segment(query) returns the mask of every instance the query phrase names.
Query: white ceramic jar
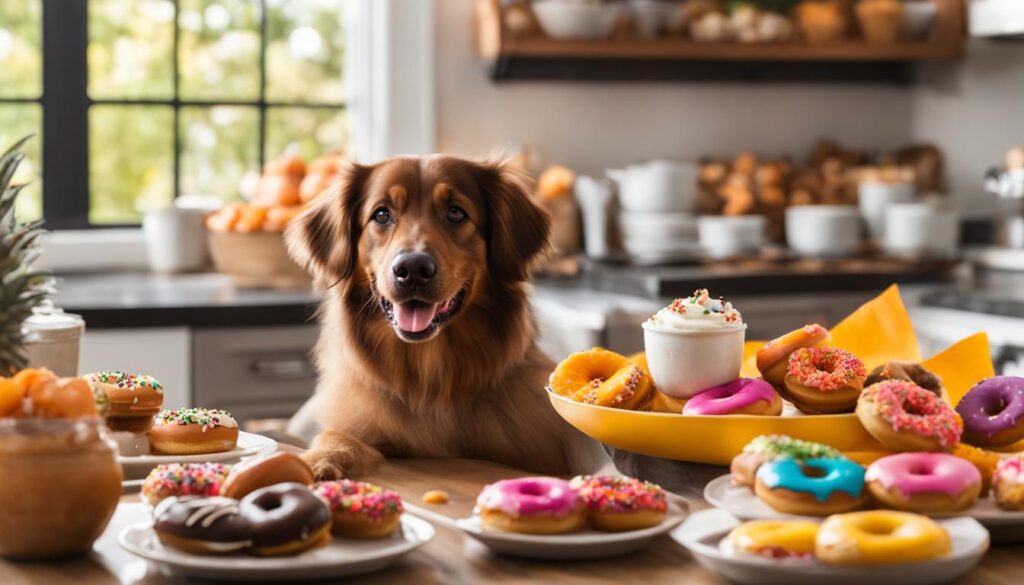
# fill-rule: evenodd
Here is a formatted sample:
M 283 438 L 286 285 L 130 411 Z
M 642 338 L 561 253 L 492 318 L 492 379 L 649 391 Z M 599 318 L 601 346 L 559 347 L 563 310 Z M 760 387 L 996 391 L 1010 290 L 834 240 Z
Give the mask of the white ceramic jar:
M 910 182 L 861 181 L 858 185 L 858 205 L 867 226 L 869 237 L 880 240 L 885 237 L 885 213 L 888 206 L 895 204 L 912 202 L 914 198 L 914 185 Z
M 764 238 L 766 223 L 765 217 L 760 215 L 750 215 L 746 216 L 701 216 L 698 220 L 699 243 L 707 256 L 714 259 L 719 259 L 754 253 L 760 249 L 764 242 Z

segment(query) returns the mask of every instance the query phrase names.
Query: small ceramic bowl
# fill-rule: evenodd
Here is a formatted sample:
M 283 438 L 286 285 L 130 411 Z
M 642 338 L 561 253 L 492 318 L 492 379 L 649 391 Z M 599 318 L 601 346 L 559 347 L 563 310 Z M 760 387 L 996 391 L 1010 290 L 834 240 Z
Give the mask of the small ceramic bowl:
M 820 205 L 816 206 L 800 206 L 787 208 L 785 215 L 786 238 L 790 249 L 798 255 L 814 257 L 849 257 L 857 252 L 860 242 L 860 213 L 856 207 L 839 205 Z
M 593 3 L 569 2 L 562 0 L 539 0 L 532 3 L 533 10 L 545 34 L 553 39 L 572 40 L 587 40 L 608 38 L 613 31 L 622 7 L 616 3 Z
M 676 398 L 688 398 L 704 390 L 730 382 L 738 377 L 742 365 L 746 326 L 694 331 L 688 331 L 665 328 L 650 322 L 643 323 L 646 356 L 653 381 L 660 392 Z

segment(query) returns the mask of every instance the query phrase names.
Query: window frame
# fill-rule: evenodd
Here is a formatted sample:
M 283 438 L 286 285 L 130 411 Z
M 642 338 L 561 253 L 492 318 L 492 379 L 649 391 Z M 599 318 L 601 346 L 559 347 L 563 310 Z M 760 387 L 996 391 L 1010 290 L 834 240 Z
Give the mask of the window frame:
M 89 219 L 90 196 L 89 163 L 89 111 L 92 106 L 147 106 L 170 107 L 172 112 L 172 198 L 181 195 L 181 170 L 183 150 L 180 117 L 183 108 L 229 106 L 253 108 L 257 111 L 258 137 L 258 164 L 261 169 L 267 159 L 266 145 L 268 111 L 278 108 L 347 111 L 347 96 L 338 102 L 271 101 L 267 99 L 267 0 L 256 0 L 260 9 L 259 91 L 256 100 L 215 100 L 185 99 L 180 96 L 179 59 L 179 42 L 181 34 L 178 0 L 168 0 L 174 5 L 172 74 L 173 94 L 171 99 L 125 99 L 91 98 L 88 93 L 88 0 L 42 0 L 42 92 L 38 98 L 0 98 L 0 103 L 40 103 L 42 110 L 42 206 L 47 228 L 51 230 L 88 230 L 118 228 L 136 228 L 140 224 L 92 224 Z

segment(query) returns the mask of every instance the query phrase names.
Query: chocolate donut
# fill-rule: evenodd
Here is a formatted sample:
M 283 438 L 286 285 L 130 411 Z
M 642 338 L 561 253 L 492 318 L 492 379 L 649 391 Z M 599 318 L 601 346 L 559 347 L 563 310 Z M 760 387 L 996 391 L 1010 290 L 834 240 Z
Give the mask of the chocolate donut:
M 251 527 L 249 521 L 240 514 L 239 502 L 234 499 L 216 496 L 205 497 L 195 496 L 168 497 L 159 503 L 154 511 L 154 529 L 162 544 L 189 553 L 206 555 L 223 554 L 239 551 L 249 547 Z
M 910 381 L 942 398 L 945 389 L 940 378 L 919 364 L 911 362 L 899 361 L 891 361 L 877 367 L 871 371 L 864 382 L 864 386 L 868 387 L 879 382 L 889 380 L 903 380 Z
M 307 487 L 298 483 L 281 483 L 253 491 L 241 500 L 239 508 L 250 524 L 253 552 L 258 555 L 273 556 L 296 554 L 325 542 L 330 538 L 331 513 L 326 504 Z

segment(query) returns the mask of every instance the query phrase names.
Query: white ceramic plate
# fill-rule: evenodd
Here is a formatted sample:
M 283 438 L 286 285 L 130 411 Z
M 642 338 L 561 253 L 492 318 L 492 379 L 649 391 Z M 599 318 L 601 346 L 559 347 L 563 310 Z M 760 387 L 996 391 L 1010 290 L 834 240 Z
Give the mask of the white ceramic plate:
M 783 514 L 774 510 L 762 500 L 749 487 L 732 485 L 730 476 L 726 475 L 713 480 L 705 486 L 704 497 L 711 505 L 729 512 L 738 518 L 745 520 L 764 519 L 798 518 L 798 516 Z M 972 517 L 988 528 L 1004 526 L 1017 526 L 1024 532 L 1024 512 L 1014 512 L 1000 509 L 990 497 L 979 500 L 975 506 L 959 514 L 946 515 L 946 517 Z
M 588 530 L 562 535 L 535 535 L 512 533 L 483 528 L 478 515 L 456 521 L 456 526 L 469 536 L 480 542 L 493 552 L 504 555 L 537 559 L 568 560 L 603 558 L 631 553 L 643 548 L 656 538 L 676 528 L 686 517 L 686 513 L 671 508 L 664 521 L 657 526 L 641 530 L 613 533 Z
M 926 585 L 955 582 L 974 567 L 989 548 L 989 536 L 984 527 L 971 518 L 959 518 L 940 520 L 940 524 L 949 532 L 952 543 L 952 553 L 947 557 L 927 562 L 898 565 L 849 567 L 827 565 L 812 561 L 790 560 L 780 561 L 752 556 L 734 556 L 722 551 L 721 540 L 742 521 L 723 510 L 705 510 L 691 516 L 686 522 L 671 533 L 671 537 L 691 552 L 699 563 L 710 571 L 731 582 L 764 585 L 864 585 Z
M 125 480 L 131 480 L 145 478 L 152 469 L 160 464 L 179 463 L 212 462 L 227 464 L 232 464 L 250 456 L 265 457 L 275 452 L 278 447 L 277 442 L 265 436 L 240 431 L 236 448 L 230 451 L 216 453 L 189 455 L 158 455 L 118 456 L 118 460 L 122 465 Z
M 148 522 L 137 523 L 120 532 L 118 542 L 124 549 L 157 565 L 161 570 L 178 576 L 222 581 L 251 582 L 260 581 L 297 582 L 316 579 L 335 578 L 368 573 L 382 569 L 431 540 L 435 534 L 434 528 L 424 520 L 406 514 L 402 517 L 400 529 L 390 538 L 378 540 L 363 540 L 335 538 L 326 546 L 289 557 L 258 557 L 241 555 L 215 556 L 194 555 L 163 547 Z

